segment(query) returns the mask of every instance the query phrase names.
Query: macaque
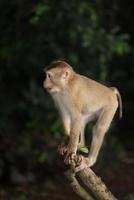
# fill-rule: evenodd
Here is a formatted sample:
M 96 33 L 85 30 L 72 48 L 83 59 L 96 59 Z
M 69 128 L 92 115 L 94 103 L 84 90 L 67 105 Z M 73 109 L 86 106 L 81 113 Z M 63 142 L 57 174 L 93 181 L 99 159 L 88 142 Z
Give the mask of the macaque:
M 96 123 L 92 131 L 92 139 L 88 157 L 87 158 L 82 156 L 82 160 L 80 165 L 76 168 L 76 172 L 77 172 L 85 168 L 90 167 L 95 164 L 98 155 L 102 145 L 104 137 L 109 128 L 118 107 L 119 107 L 119 114 L 122 118 L 122 106 L 121 97 L 117 89 L 113 87 L 109 88 L 91 79 L 77 73 L 73 69 L 69 64 L 63 61 L 55 61 L 49 64 L 45 69 L 46 77 L 43 84 L 45 89 L 49 92 L 53 99 L 59 111 L 62 121 L 65 135 L 69 137 L 69 141 L 67 145 L 61 144 L 59 148 L 59 153 L 63 155 L 65 164 L 70 164 L 75 159 L 78 148 L 85 145 L 84 130 L 87 123 L 96 118 Z

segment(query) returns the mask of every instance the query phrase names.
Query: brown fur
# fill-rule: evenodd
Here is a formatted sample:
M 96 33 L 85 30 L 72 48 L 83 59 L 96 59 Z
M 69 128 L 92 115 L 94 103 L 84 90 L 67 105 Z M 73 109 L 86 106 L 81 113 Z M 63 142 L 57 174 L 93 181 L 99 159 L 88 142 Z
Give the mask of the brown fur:
M 59 61 L 61 60 L 57 61 L 54 61 L 52 62 L 47 66 L 45 68 L 46 71 L 50 70 L 54 68 L 59 68 L 63 69 L 63 68 L 67 67 L 71 68 L 71 66 L 67 63 L 64 61 Z

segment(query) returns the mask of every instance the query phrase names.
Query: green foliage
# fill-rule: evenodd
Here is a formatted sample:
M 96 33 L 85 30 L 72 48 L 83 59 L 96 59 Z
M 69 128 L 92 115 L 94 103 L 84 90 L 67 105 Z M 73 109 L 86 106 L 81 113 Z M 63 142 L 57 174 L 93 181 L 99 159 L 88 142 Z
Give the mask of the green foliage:
M 40 163 L 43 163 L 48 160 L 48 153 L 47 152 L 43 152 L 39 155 L 38 160 Z
M 124 199 L 127 200 L 133 200 L 134 198 L 134 194 L 130 194 Z
M 44 14 L 45 12 L 49 11 L 50 7 L 46 4 L 40 2 L 40 3 L 37 4 L 34 9 L 35 15 L 34 17 L 30 19 L 30 23 L 33 24 L 37 24 L 39 22 L 40 18 L 40 16 Z

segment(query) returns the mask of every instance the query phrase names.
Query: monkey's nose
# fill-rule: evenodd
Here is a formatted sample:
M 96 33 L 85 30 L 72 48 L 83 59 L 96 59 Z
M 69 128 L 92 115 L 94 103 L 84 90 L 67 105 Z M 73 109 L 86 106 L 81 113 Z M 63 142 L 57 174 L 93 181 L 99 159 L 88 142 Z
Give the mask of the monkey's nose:
M 51 91 L 52 87 L 51 86 L 47 86 L 45 88 L 47 91 Z

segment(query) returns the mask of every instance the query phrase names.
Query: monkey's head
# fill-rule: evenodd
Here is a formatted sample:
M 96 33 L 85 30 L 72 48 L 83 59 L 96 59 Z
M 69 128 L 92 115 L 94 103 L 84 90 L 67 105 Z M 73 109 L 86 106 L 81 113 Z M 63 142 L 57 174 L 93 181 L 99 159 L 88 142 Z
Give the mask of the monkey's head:
M 72 74 L 73 70 L 71 66 L 65 62 L 63 61 L 55 61 L 51 63 L 45 68 L 44 72 L 45 70 L 46 77 L 43 83 L 44 88 L 50 93 L 59 92 L 64 90 L 67 85 L 68 82 Z

